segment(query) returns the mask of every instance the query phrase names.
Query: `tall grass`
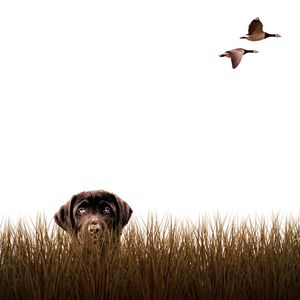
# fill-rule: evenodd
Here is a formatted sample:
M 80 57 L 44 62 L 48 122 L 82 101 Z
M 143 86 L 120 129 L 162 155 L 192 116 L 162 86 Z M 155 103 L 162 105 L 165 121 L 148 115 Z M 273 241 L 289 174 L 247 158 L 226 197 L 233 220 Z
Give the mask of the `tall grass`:
M 0 299 L 300 299 L 300 231 L 299 218 L 292 218 L 281 220 L 278 216 L 269 224 L 263 219 L 254 221 L 246 220 L 242 221 L 214 219 L 201 219 L 198 224 L 178 222 L 170 218 L 160 222 L 154 216 L 145 223 L 132 222 L 125 230 L 120 244 L 115 244 L 109 236 L 102 244 L 81 246 L 56 226 L 50 226 L 42 217 L 37 220 L 34 228 L 23 222 L 13 226 L 7 222 L 0 233 Z

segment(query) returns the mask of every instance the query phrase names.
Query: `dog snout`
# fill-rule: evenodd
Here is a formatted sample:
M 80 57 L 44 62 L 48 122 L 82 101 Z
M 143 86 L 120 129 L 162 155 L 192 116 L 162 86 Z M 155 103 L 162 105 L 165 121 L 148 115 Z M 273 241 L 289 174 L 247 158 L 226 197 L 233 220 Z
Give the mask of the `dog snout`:
M 98 233 L 102 228 L 100 224 L 96 222 L 92 222 L 92 223 L 88 225 L 88 231 L 91 233 Z
M 107 226 L 107 224 L 102 219 L 98 218 L 91 218 L 87 224 L 87 228 L 90 233 L 97 233 L 103 231 L 104 231 Z

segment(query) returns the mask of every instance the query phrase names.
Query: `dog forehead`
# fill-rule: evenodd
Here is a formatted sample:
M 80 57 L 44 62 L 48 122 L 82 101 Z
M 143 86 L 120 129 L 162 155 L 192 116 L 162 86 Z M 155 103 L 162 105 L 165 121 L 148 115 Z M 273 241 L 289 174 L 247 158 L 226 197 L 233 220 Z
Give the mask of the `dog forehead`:
M 95 206 L 100 205 L 104 203 L 108 203 L 114 205 L 112 206 L 116 206 L 117 201 L 114 195 L 110 193 L 103 191 L 99 190 L 101 191 L 96 191 L 82 192 L 76 195 L 76 200 L 75 198 L 74 206 L 79 206 L 82 202 L 86 202 L 87 205 Z

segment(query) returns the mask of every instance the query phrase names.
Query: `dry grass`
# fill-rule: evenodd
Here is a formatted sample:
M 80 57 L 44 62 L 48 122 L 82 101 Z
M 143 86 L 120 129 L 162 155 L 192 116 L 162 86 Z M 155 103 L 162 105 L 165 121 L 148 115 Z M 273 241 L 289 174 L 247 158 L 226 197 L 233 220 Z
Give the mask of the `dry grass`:
M 300 299 L 300 232 L 299 219 L 292 218 L 281 220 L 277 216 L 269 225 L 263 218 L 252 223 L 248 220 L 239 222 L 235 220 L 203 219 L 196 225 L 189 223 L 180 223 L 170 219 L 160 222 L 153 216 L 145 224 L 131 223 L 124 232 L 121 244 L 117 246 L 109 239 L 102 245 L 83 247 L 71 241 L 69 237 L 55 226 L 49 226 L 42 217 L 38 219 L 33 229 L 24 222 L 14 227 L 7 223 L 0 232 L 0 299 L 153 299 L 296 299 Z

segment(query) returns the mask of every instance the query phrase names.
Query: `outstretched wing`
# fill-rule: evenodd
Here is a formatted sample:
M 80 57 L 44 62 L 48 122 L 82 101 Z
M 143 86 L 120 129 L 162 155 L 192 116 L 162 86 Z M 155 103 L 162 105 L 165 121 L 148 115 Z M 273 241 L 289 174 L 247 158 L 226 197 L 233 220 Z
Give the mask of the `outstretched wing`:
M 253 32 L 258 33 L 262 33 L 263 31 L 263 25 L 261 21 L 260 22 L 259 18 L 257 18 L 253 20 L 250 24 L 248 29 L 248 33 L 249 35 L 255 33 Z
M 236 48 L 238 49 L 235 49 L 228 51 L 230 53 L 232 65 L 232 68 L 236 68 L 239 64 L 241 61 L 242 57 L 244 54 L 244 50 L 240 48 Z

